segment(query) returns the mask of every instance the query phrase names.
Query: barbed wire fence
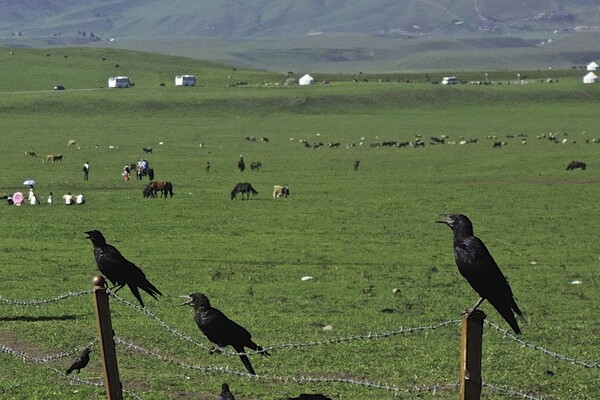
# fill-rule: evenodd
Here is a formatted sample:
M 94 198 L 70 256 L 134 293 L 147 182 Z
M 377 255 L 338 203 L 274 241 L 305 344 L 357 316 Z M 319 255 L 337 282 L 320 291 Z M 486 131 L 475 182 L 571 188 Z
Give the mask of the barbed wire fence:
M 145 347 L 132 341 L 115 335 L 113 339 L 117 345 L 129 351 L 183 368 L 213 374 L 221 374 L 265 381 L 288 383 L 326 383 L 351 385 L 392 392 L 396 396 L 427 392 L 434 394 L 440 391 L 456 391 L 459 387 L 459 383 L 444 383 L 401 387 L 394 384 L 355 379 L 323 376 L 319 377 L 299 376 L 251 375 L 246 372 L 223 367 L 206 365 L 196 365 Z M 461 320 L 447 320 L 424 326 L 404 327 L 391 331 L 359 334 L 318 341 L 273 344 L 265 347 L 263 351 L 290 351 L 308 347 L 332 345 L 360 341 L 381 340 L 403 335 L 425 333 L 461 324 Z M 99 338 L 95 338 L 70 350 L 42 356 L 35 356 L 14 348 L 6 344 L 0 343 L 0 352 L 21 360 L 25 363 L 41 365 L 69 383 L 86 385 L 103 388 L 102 377 L 84 378 L 68 375 L 51 364 L 65 358 L 72 358 L 84 348 L 97 346 Z M 497 324 L 486 319 L 484 323 L 503 338 L 518 344 L 520 348 L 526 348 L 563 362 L 587 369 L 591 368 L 600 370 L 600 362 L 582 360 L 577 357 L 556 352 L 539 345 L 523 340 Z M 172 327 L 152 311 L 124 299 L 106 288 L 108 294 L 119 303 L 140 313 L 151 319 L 171 335 L 205 350 L 214 348 L 197 341 Z M 12 299 L 0 295 L 0 303 L 22 307 L 40 307 L 75 298 L 92 294 L 92 289 L 58 295 L 49 299 L 35 300 Z M 510 397 L 534 400 L 542 400 L 541 396 L 516 389 L 483 381 L 481 386 L 491 392 Z M 233 356 L 257 354 L 256 350 L 240 353 L 227 348 L 219 348 L 223 354 Z M 125 395 L 137 400 L 142 398 L 134 391 L 124 390 Z

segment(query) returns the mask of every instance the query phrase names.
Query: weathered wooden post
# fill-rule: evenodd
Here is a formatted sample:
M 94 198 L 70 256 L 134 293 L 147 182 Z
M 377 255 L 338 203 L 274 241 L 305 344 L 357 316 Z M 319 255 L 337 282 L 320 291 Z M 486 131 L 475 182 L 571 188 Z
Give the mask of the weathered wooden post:
M 466 312 L 462 314 L 461 333 L 461 349 L 460 372 L 460 400 L 480 400 L 481 396 L 482 382 L 481 370 L 482 358 L 482 346 L 483 324 L 485 317 L 485 313 L 477 308 L 471 312 Z
M 120 381 L 114 342 L 112 325 L 105 280 L 103 276 L 98 275 L 94 277 L 92 281 L 93 285 L 94 306 L 97 319 L 100 347 L 100 352 L 103 364 L 103 369 L 104 383 L 108 400 L 123 400 L 122 387 Z

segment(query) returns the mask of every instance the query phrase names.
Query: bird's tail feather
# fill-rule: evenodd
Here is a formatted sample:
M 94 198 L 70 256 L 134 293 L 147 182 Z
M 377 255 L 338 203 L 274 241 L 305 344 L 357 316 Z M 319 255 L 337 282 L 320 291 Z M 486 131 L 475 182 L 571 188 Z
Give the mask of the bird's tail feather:
M 142 299 L 137 286 L 132 285 L 128 285 L 131 291 L 138 301 L 141 307 L 144 308 L 145 308 L 145 306 Z
M 162 293 L 151 283 L 147 280 L 146 279 L 143 286 L 140 286 L 140 288 L 157 300 L 156 294 L 157 296 L 157 294 L 162 296 Z
M 253 375 L 257 375 L 256 374 L 247 356 L 243 354 L 238 355 L 249 373 Z
M 256 351 L 257 353 L 263 356 L 270 356 L 271 354 L 267 351 L 266 351 L 261 347 L 252 341 L 250 341 L 250 343 L 246 346 L 252 350 Z
M 513 313 L 513 308 L 509 306 L 505 306 L 497 309 L 497 310 L 511 327 L 516 334 L 520 334 L 521 332 L 516 319 Z M 522 318 L 522 313 L 518 310 L 518 306 L 514 311 Z

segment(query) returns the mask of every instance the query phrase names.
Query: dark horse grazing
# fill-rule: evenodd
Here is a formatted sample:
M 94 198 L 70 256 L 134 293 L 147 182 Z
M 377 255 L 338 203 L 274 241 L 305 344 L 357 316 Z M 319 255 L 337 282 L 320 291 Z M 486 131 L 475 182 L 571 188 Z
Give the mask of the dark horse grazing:
M 252 186 L 249 182 L 242 183 L 240 182 L 235 186 L 231 192 L 231 198 L 232 200 L 237 198 L 237 193 L 242 193 L 242 197 L 241 195 L 242 200 L 244 200 L 244 194 L 246 194 L 248 199 L 250 198 L 250 194 L 257 195 L 258 193 Z
M 587 166 L 586 167 L 586 163 L 579 161 L 571 161 L 573 162 L 569 163 L 566 169 L 569 170 L 573 170 L 579 168 L 583 169 L 581 170 L 586 170 Z
M 143 190 L 143 197 L 146 198 L 152 197 L 153 198 L 159 197 L 157 195 L 158 191 L 161 193 L 161 197 L 167 198 L 169 194 L 171 198 L 174 194 L 173 191 L 172 183 L 168 181 L 160 181 L 158 182 L 150 182 Z
M 261 162 L 253 161 L 251 163 L 251 171 L 255 172 L 259 170 L 262 166 Z

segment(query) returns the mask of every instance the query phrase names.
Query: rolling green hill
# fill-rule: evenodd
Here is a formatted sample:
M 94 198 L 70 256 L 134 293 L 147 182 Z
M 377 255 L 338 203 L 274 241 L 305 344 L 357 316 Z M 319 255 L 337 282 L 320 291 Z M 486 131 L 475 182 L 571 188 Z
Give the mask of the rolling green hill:
M 578 65 L 599 58 L 597 44 L 600 33 L 600 8 L 591 0 L 558 1 L 552 2 L 538 0 L 468 1 L 433 0 L 426 2 L 414 0 L 405 1 L 375 0 L 367 3 L 357 0 L 320 1 L 262 0 L 228 1 L 156 0 L 148 2 L 115 0 L 104 2 L 58 0 L 51 2 L 32 0 L 14 3 L 4 0 L 0 2 L 0 45 L 15 47 L 96 46 L 136 49 L 212 60 L 234 65 L 275 71 L 302 70 L 337 72 L 418 70 L 529 69 Z

